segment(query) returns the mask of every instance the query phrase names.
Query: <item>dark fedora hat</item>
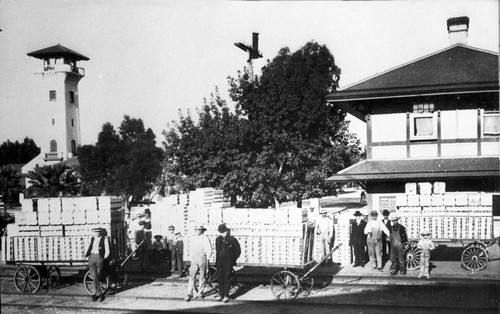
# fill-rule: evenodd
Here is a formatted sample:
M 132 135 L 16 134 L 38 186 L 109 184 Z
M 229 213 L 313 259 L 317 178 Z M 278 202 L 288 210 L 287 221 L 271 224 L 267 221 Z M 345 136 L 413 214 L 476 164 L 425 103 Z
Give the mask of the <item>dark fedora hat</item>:
M 390 214 L 389 210 L 385 209 L 384 211 L 383 209 L 382 215 L 385 216 L 389 216 Z
M 360 211 L 356 211 L 354 214 L 354 216 L 362 216 L 361 212 Z
M 224 222 L 222 225 L 221 223 L 218 227 L 218 232 L 222 233 L 227 231 L 229 230 Z
M 158 240 L 160 240 L 164 237 L 161 235 L 155 235 L 154 238 Z

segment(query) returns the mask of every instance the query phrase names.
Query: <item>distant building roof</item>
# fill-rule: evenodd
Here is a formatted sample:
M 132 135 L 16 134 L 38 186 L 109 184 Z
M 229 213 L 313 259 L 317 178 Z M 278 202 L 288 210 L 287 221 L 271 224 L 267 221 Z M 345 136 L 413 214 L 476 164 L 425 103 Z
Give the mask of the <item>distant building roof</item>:
M 477 91 L 494 90 L 498 91 L 498 55 L 499 54 L 459 44 L 450 47 L 394 68 L 332 93 L 326 96 L 328 102 L 343 102 L 353 100 L 365 100 L 379 98 L 416 96 L 449 93 L 459 93 Z
M 62 57 L 66 57 L 72 60 L 78 61 L 82 60 L 87 61 L 91 59 L 81 54 L 63 46 L 59 44 L 57 45 L 42 49 L 31 52 L 26 55 L 40 59 Z
M 427 179 L 459 178 L 486 177 L 498 177 L 500 173 L 500 161 L 499 157 L 468 157 L 466 158 L 447 158 L 425 159 L 401 160 L 365 160 L 345 169 L 325 180 L 335 182 L 362 181 L 393 180 L 410 179 L 414 180 Z

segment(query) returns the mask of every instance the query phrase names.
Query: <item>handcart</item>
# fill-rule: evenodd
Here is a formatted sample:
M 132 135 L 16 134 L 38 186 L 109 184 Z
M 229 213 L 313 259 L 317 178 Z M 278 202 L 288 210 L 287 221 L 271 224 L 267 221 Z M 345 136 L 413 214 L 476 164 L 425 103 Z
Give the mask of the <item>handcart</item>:
M 125 259 L 113 260 L 106 264 L 104 268 L 104 273 L 100 281 L 101 289 L 102 293 L 105 294 L 109 292 L 114 294 L 127 285 L 128 279 L 128 275 L 124 268 L 125 265 L 129 260 L 144 243 L 146 239 L 143 239 L 139 244 Z M 89 295 L 93 295 L 95 291 L 94 287 L 95 283 L 89 271 L 87 271 L 84 277 L 83 281 L 85 289 Z
M 270 280 L 270 289 L 277 300 L 289 300 L 294 299 L 299 296 L 308 296 L 314 287 L 314 278 L 310 275 L 337 250 L 342 244 L 342 242 L 333 248 L 324 258 L 313 266 L 302 275 L 295 269 L 285 268 L 275 273 Z M 207 273 L 206 282 L 206 286 L 210 287 L 213 291 L 218 291 L 218 280 L 216 268 L 211 265 Z M 238 286 L 236 275 L 233 269 L 231 276 L 231 287 L 230 294 L 234 293 Z M 309 263 L 301 270 L 303 271 L 313 264 Z

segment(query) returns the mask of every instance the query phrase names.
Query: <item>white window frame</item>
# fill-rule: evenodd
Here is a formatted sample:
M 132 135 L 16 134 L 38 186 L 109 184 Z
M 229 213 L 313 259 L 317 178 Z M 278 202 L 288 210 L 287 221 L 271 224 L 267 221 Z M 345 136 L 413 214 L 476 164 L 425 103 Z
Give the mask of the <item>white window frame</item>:
M 500 135 L 500 132 L 487 132 L 485 129 L 485 117 L 490 116 L 500 116 L 500 112 L 496 111 L 484 112 L 486 111 L 482 110 L 481 119 L 481 132 L 482 136 L 496 136 Z
M 437 113 L 435 112 L 433 113 L 410 113 L 410 140 L 412 141 L 425 140 L 437 140 Z M 415 135 L 415 120 L 419 118 L 432 118 L 433 129 L 431 135 Z

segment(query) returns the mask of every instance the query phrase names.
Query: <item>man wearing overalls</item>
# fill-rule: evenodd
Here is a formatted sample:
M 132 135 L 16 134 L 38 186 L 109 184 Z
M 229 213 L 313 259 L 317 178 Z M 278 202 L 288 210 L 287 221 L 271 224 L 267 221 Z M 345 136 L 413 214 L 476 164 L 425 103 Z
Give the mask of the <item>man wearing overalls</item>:
M 390 241 L 391 245 L 390 258 L 391 259 L 390 274 L 392 276 L 396 275 L 399 269 L 401 275 L 404 276 L 406 275 L 406 265 L 405 260 L 404 243 L 408 242 L 405 226 L 400 225 L 398 221 L 401 218 L 395 213 L 391 213 L 390 218 L 392 222 Z
M 388 238 L 390 236 L 390 232 L 382 221 L 378 220 L 378 212 L 370 212 L 371 220 L 367 224 L 364 231 L 367 236 L 367 243 L 371 266 L 373 270 L 377 269 L 381 272 L 383 270 L 382 263 L 382 238 L 383 234 L 386 234 Z

